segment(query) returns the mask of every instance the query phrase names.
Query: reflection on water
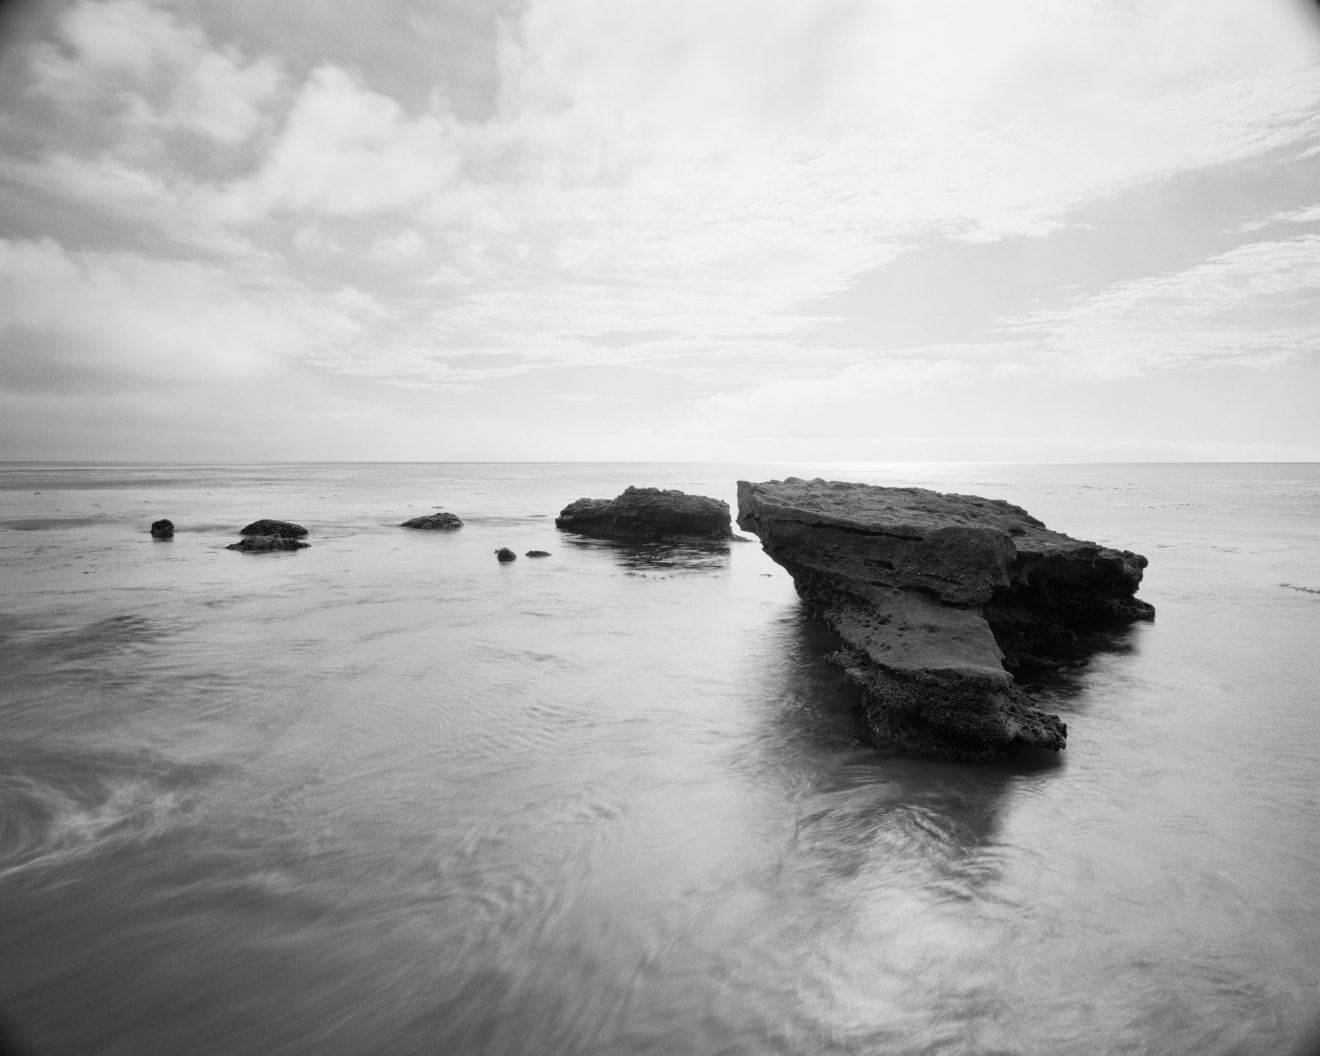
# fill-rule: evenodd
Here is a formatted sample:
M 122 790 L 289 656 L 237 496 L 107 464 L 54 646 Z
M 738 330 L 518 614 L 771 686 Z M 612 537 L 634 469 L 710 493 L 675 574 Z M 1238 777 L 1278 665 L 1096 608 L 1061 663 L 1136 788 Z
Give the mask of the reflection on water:
M 730 543 L 690 544 L 667 542 L 638 542 L 596 539 L 566 534 L 563 539 L 566 546 L 582 551 L 609 554 L 623 569 L 638 573 L 659 572 L 673 574 L 728 571 Z

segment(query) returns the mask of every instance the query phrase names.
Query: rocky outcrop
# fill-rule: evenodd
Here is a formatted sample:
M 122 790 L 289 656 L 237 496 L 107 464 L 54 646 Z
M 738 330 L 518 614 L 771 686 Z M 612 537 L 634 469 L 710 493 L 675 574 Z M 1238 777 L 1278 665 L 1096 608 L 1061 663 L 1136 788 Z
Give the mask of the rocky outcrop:
M 578 499 L 564 508 L 556 519 L 558 529 L 598 538 L 650 542 L 724 542 L 739 538 L 732 533 L 730 511 L 727 503 L 708 497 L 688 494 L 678 490 L 630 487 L 614 499 Z
M 154 539 L 172 539 L 174 535 L 175 530 L 173 522 L 168 519 L 162 519 L 153 522 L 150 529 L 150 533 Z
M 300 538 L 308 534 L 308 530 L 300 525 L 285 521 L 269 519 L 260 519 L 249 524 L 240 530 L 240 535 L 247 536 L 273 536 L 290 539 Z
M 504 563 L 512 562 L 517 560 L 517 555 L 514 551 L 507 547 L 500 547 L 495 553 L 499 562 Z
M 309 547 L 310 544 L 291 537 L 276 535 L 247 535 L 237 543 L 231 544 L 225 549 L 251 553 L 295 550 Z
M 459 517 L 446 511 L 433 514 L 421 516 L 403 522 L 400 526 L 405 528 L 429 530 L 454 530 L 462 527 L 463 523 Z
M 962 758 L 992 758 L 1023 744 L 1061 750 L 1066 743 L 1066 724 L 1034 706 L 1011 672 L 1068 654 L 1083 629 L 1153 618 L 1154 608 L 1134 597 L 1147 559 L 1054 532 L 1024 510 L 1007 502 L 912 488 L 894 488 L 790 478 L 782 482 L 738 483 L 738 526 L 757 533 L 767 554 L 792 574 L 797 591 L 841 637 L 844 645 L 835 658 L 862 689 L 863 717 L 876 745 L 912 754 Z
M 534 549 L 526 552 L 524 556 L 531 558 L 542 558 L 551 556 L 550 552 L 547 551 Z

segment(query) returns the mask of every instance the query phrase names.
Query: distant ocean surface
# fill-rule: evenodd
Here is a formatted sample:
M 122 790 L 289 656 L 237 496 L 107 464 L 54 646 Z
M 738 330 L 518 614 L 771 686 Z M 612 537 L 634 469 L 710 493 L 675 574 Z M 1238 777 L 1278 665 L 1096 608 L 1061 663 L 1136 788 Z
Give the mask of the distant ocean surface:
M 1131 1056 L 1286 1056 L 1320 1017 L 1320 465 L 833 465 L 495 464 L 73 465 L 0 463 L 0 1017 L 30 1054 L 64 1054 L 491 1054 Z M 932 487 L 1011 500 L 1063 533 L 1145 553 L 1156 622 L 1110 636 L 1098 654 L 1036 687 L 1045 707 L 1067 720 L 1070 746 L 1061 756 L 976 766 L 888 758 L 861 741 L 852 691 L 823 659 L 834 643 L 755 541 L 713 553 L 622 547 L 558 534 L 552 518 L 569 501 L 654 484 L 735 501 L 735 481 L 789 475 Z M 250 555 L 224 550 L 242 525 L 261 516 L 297 521 L 310 529 L 306 551 Z M 396 525 L 441 506 L 466 522 L 457 533 L 410 532 Z M 550 550 L 551 557 L 497 564 L 499 547 Z M 173 542 L 152 541 L 149 523 L 168 516 L 178 527 Z

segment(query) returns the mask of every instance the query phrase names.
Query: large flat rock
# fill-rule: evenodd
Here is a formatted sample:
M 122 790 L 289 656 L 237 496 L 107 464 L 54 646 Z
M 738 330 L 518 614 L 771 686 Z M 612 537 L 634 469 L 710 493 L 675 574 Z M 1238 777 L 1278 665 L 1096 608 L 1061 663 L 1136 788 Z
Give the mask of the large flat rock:
M 1056 533 L 1021 508 L 1003 501 L 925 490 L 790 478 L 783 481 L 738 484 L 738 526 L 757 533 L 766 552 L 792 574 L 798 592 L 840 636 L 844 645 L 837 658 L 861 686 L 867 728 L 876 745 L 915 754 L 963 758 L 997 757 L 1023 743 L 1061 750 L 1067 741 L 1064 722 L 1035 708 L 1011 672 L 1068 653 L 1083 629 L 1153 617 L 1153 608 L 1133 596 L 1141 580 L 1146 558 Z

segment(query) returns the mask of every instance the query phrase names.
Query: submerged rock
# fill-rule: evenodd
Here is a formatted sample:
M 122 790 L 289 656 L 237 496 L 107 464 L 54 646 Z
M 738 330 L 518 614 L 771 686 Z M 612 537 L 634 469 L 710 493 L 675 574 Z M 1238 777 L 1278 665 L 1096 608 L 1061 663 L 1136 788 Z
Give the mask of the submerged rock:
M 560 529 L 598 538 L 638 541 L 688 541 L 716 542 L 742 538 L 732 532 L 729 506 L 725 502 L 704 496 L 690 495 L 678 490 L 629 487 L 615 499 L 578 499 L 564 508 L 556 519 L 556 526 Z
M 154 539 L 170 539 L 173 537 L 175 530 L 173 522 L 168 519 L 162 519 L 153 522 L 150 529 L 150 533 Z
M 1000 756 L 1021 743 L 1059 750 L 1066 744 L 1066 724 L 1036 708 L 1009 672 L 1068 654 L 1080 630 L 1153 618 L 1154 608 L 1134 597 L 1147 559 L 1054 532 L 1024 510 L 1005 501 L 911 489 L 789 478 L 783 482 L 738 483 L 739 527 L 757 532 L 768 555 L 792 574 L 797 591 L 843 639 L 843 649 L 833 657 L 861 687 L 864 716 L 873 743 L 912 754 L 962 758 Z
M 433 514 L 421 516 L 403 522 L 400 526 L 405 528 L 431 530 L 454 530 L 462 527 L 463 523 L 459 517 L 446 511 Z
M 246 552 L 266 552 L 295 550 L 309 547 L 309 544 L 293 538 L 279 535 L 248 535 L 236 543 L 228 545 L 225 549 Z
M 275 536 L 289 539 L 302 537 L 308 535 L 308 530 L 300 525 L 285 521 L 269 519 L 260 519 L 249 524 L 240 530 L 240 535 L 247 536 Z
M 550 552 L 542 550 L 528 550 L 524 556 L 531 558 L 542 558 L 551 556 Z
M 498 561 L 504 563 L 516 561 L 517 557 L 516 553 L 507 547 L 502 547 L 495 551 Z

